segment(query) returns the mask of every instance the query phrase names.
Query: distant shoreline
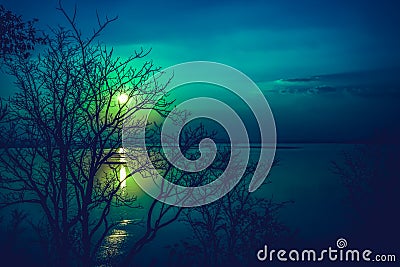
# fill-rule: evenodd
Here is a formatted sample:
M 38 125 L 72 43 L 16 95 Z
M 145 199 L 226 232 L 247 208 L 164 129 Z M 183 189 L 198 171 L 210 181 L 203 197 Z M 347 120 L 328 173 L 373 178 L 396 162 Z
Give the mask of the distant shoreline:
M 300 149 L 307 145 L 400 145 L 400 143 L 394 142 L 337 142 L 331 141 L 333 142 L 283 142 L 276 144 L 276 149 Z M 4 144 L 0 144 L 0 149 L 11 148 L 31 148 L 38 147 L 40 146 L 35 146 L 23 144 L 10 144 L 6 145 Z M 270 148 L 274 147 L 269 144 L 251 143 L 249 148 Z M 226 146 L 230 146 L 230 143 L 222 142 L 216 142 L 216 144 L 221 146 L 225 145 Z M 147 144 L 147 147 L 161 147 L 161 145 L 153 145 Z M 82 149 L 83 147 L 78 145 L 74 145 L 73 148 L 78 149 Z M 239 144 L 238 147 L 247 147 L 247 144 Z M 195 148 L 199 146 L 195 145 L 192 147 Z M 165 147 L 169 147 L 167 144 Z M 109 148 L 103 148 L 106 149 L 111 149 Z

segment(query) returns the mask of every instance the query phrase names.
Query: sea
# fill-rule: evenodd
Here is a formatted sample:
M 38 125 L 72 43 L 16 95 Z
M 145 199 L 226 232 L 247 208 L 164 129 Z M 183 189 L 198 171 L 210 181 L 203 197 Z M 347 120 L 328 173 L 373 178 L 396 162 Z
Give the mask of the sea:
M 347 192 L 339 176 L 333 172 L 333 162 L 343 162 L 345 152 L 353 151 L 357 144 L 327 143 L 283 143 L 278 144 L 275 157 L 280 163 L 271 169 L 268 178 L 270 182 L 253 193 L 258 197 L 272 199 L 276 202 L 287 202 L 278 214 L 280 220 L 294 233 L 293 246 L 300 245 L 312 246 L 319 245 L 324 242 L 328 244 L 335 242 L 338 237 L 349 236 L 354 226 L 351 221 L 352 208 L 349 204 Z M 123 255 L 134 241 L 141 237 L 144 231 L 144 226 L 139 222 L 146 218 L 146 211 L 153 199 L 141 190 L 133 181 L 128 180 L 126 184 L 127 190 L 133 191 L 137 196 L 137 202 L 144 208 L 113 210 L 113 219 L 119 221 L 120 225 L 110 232 L 103 243 L 99 255 L 99 265 L 107 266 L 107 258 Z M 166 261 L 169 256 L 171 244 L 172 245 L 191 238 L 192 234 L 188 225 L 179 219 L 170 225 L 160 230 L 155 239 L 144 247 L 136 257 L 142 266 L 156 265 Z M 22 237 L 17 237 L 27 241 L 23 243 L 25 252 L 37 258 L 38 244 L 32 232 L 26 226 Z M 259 153 L 260 147 L 253 147 L 251 151 L 251 157 L 256 157 Z M 36 210 L 28 208 L 26 209 L 28 216 L 36 217 Z M 130 171 L 125 165 L 124 170 L 118 175 L 125 175 Z

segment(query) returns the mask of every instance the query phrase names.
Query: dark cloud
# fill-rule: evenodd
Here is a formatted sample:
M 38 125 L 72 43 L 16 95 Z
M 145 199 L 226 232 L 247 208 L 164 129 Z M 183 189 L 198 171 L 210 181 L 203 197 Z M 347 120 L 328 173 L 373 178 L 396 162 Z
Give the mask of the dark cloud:
M 307 82 L 318 81 L 319 77 L 318 76 L 314 76 L 312 77 L 296 78 L 282 79 L 282 81 L 287 82 Z
M 384 69 L 343 73 L 339 73 L 323 75 L 319 75 L 301 78 L 295 78 L 281 79 L 273 83 L 272 88 L 269 92 L 278 92 L 282 94 L 302 94 L 323 95 L 342 94 L 373 98 L 381 97 L 396 98 L 400 98 L 400 78 L 398 74 L 400 72 L 400 68 L 389 68 Z

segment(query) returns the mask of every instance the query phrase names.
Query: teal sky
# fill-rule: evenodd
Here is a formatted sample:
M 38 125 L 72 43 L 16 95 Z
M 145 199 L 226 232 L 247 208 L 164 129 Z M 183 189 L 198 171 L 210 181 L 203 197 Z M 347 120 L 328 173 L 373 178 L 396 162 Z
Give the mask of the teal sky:
M 96 25 L 96 8 L 101 16 L 120 16 L 101 36 L 102 42 L 114 47 L 117 54 L 125 57 L 140 47 L 153 49 L 149 57 L 159 66 L 166 67 L 179 63 L 196 60 L 206 60 L 224 63 L 241 70 L 256 82 L 267 98 L 275 115 L 279 139 L 283 141 L 349 141 L 369 139 L 383 132 L 395 136 L 400 128 L 397 116 L 399 109 L 396 104 L 400 98 L 400 80 L 397 76 L 400 57 L 400 35 L 398 29 L 400 18 L 397 14 L 399 4 L 395 1 L 288 1 L 202 1 L 195 4 L 178 1 L 165 1 L 141 2 L 128 0 L 118 1 L 77 1 L 78 21 L 83 31 L 91 31 Z M 27 19 L 35 17 L 40 19 L 39 26 L 45 29 L 48 25 L 67 24 L 55 9 L 57 1 L 51 0 L 26 1 L 16 0 L 1 0 L 5 6 Z M 14 90 L 7 78 L 1 77 L 2 96 L 8 95 Z M 66 9 L 72 11 L 74 1 L 64 1 Z M 245 117 L 247 111 L 239 110 Z

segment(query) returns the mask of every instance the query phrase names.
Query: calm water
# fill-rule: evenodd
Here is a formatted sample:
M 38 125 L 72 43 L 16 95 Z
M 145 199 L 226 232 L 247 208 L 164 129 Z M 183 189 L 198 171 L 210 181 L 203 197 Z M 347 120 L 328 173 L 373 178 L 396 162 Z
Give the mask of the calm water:
M 284 144 L 276 151 L 276 157 L 279 161 L 279 166 L 272 168 L 270 175 L 271 183 L 254 192 L 261 197 L 272 198 L 276 201 L 294 200 L 293 204 L 288 204 L 280 213 L 281 220 L 292 229 L 297 231 L 296 241 L 300 244 L 312 245 L 326 241 L 330 243 L 339 236 L 345 236 L 350 230 L 348 220 L 350 209 L 346 202 L 345 192 L 339 178 L 331 172 L 331 161 L 342 158 L 341 152 L 352 149 L 353 145 L 341 144 Z M 185 224 L 179 221 L 160 231 L 155 240 L 146 246 L 138 256 L 141 262 L 145 265 L 153 263 L 154 253 L 157 253 L 157 259 L 161 262 L 168 257 L 168 246 L 190 237 L 191 233 Z M 118 250 L 124 250 L 142 231 L 140 227 L 126 224 L 114 231 L 106 240 L 105 251 L 112 249 L 118 254 Z M 146 207 L 151 200 L 131 181 L 127 181 L 127 189 L 131 188 L 133 192 L 138 192 L 140 201 Z M 129 222 L 144 217 L 145 208 L 144 210 L 124 211 L 124 215 Z M 253 152 L 253 156 L 258 154 L 260 148 L 256 148 Z
M 254 193 L 261 197 L 273 198 L 277 201 L 293 200 L 294 204 L 289 204 L 280 212 L 280 218 L 292 229 L 298 230 L 297 240 L 300 244 L 307 240 L 307 244 L 311 245 L 325 240 L 330 242 L 340 236 L 344 236 L 350 231 L 347 220 L 350 210 L 345 200 L 345 192 L 340 183 L 340 179 L 331 172 L 331 161 L 341 158 L 341 151 L 351 149 L 354 145 L 338 144 L 281 144 L 283 148 L 277 149 L 276 158 L 280 161 L 278 166 L 271 169 L 270 176 L 272 183 L 265 186 Z M 112 215 L 114 219 L 121 221 L 120 225 L 108 235 L 103 245 L 100 258 L 110 255 L 117 256 L 125 250 L 135 240 L 143 233 L 143 228 L 134 223 L 145 217 L 147 208 L 153 200 L 139 189 L 132 179 L 128 179 L 125 190 L 138 196 L 138 201 L 145 209 L 117 209 Z M 139 261 L 145 265 L 150 263 L 150 255 L 158 254 L 157 258 L 160 262 L 167 257 L 169 251 L 166 246 L 190 237 L 190 232 L 187 226 L 178 221 L 159 232 L 155 240 L 146 246 L 138 256 Z M 126 175 L 130 171 L 120 164 L 119 175 Z M 253 156 L 259 153 L 257 149 L 252 150 Z M 104 166 L 103 171 L 107 172 L 108 166 Z

